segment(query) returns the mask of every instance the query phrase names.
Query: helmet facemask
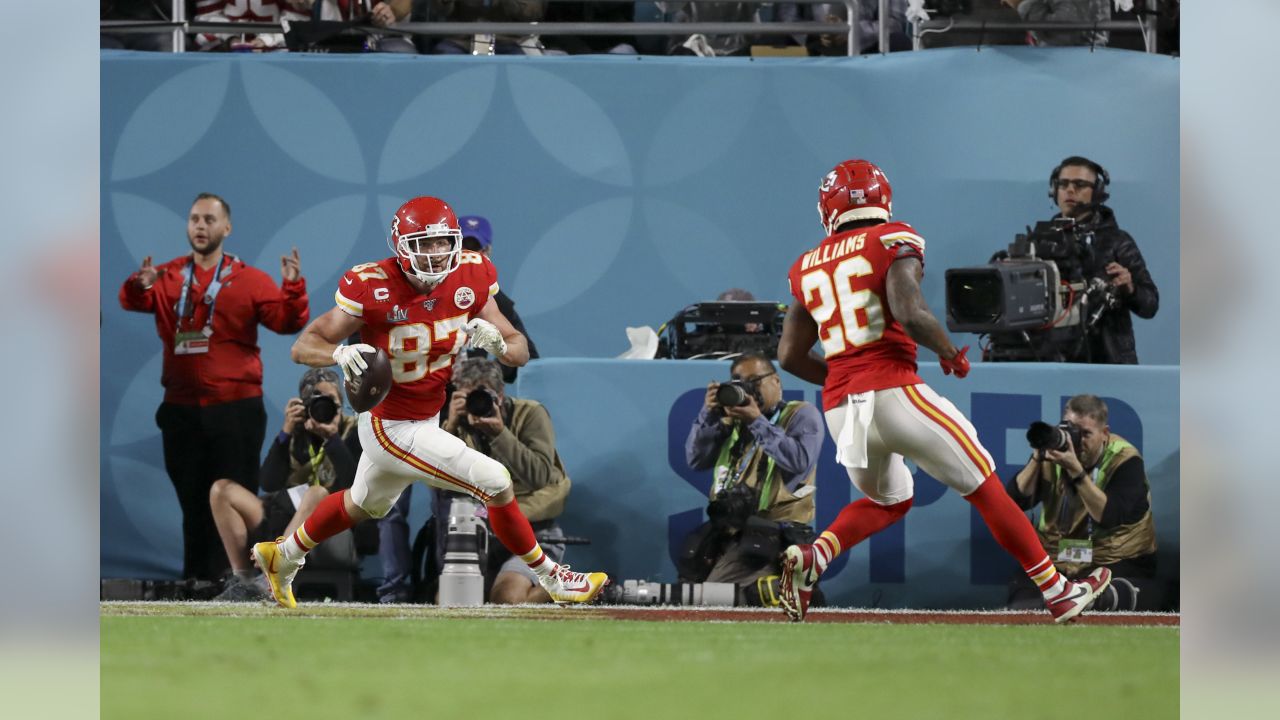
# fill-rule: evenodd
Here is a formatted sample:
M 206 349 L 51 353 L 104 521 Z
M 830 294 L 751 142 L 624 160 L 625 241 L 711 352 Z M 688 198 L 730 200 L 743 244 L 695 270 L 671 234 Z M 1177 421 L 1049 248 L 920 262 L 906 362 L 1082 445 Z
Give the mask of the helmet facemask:
M 462 244 L 461 229 L 450 227 L 447 223 L 424 226 L 421 231 L 402 235 L 397 233 L 397 223 L 393 223 L 392 248 L 398 257 L 402 259 L 402 266 L 420 280 L 430 285 L 436 285 L 459 266 Z

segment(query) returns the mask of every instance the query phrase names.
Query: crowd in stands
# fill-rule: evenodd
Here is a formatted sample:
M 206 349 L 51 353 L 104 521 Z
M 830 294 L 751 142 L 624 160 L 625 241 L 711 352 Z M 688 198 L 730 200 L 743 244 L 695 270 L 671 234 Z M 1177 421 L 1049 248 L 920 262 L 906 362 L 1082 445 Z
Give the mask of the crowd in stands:
M 284 51 L 561 55 L 572 54 L 627 54 L 721 56 L 787 55 L 836 56 L 848 55 L 848 9 L 844 3 L 680 2 L 638 0 L 634 2 L 568 2 L 541 0 L 186 0 L 186 19 L 199 23 L 287 23 L 291 33 L 198 33 L 188 36 L 187 50 L 247 52 Z M 890 0 L 887 5 L 888 51 L 912 50 L 915 22 L 931 19 L 969 19 L 985 22 L 1027 24 L 1028 30 L 959 29 L 921 34 L 921 46 L 964 45 L 1106 46 L 1143 50 L 1151 39 L 1160 53 L 1178 54 L 1179 0 Z M 482 33 L 444 37 L 412 33 L 404 25 L 441 22 L 540 23 L 619 23 L 618 35 L 495 35 Z M 822 22 L 834 26 L 831 34 L 708 35 L 703 33 L 637 36 L 627 34 L 628 22 L 723 23 Z M 173 11 L 168 0 L 101 0 L 101 20 L 167 21 Z M 172 51 L 172 33 L 113 33 L 105 28 L 100 40 L 103 48 L 160 51 Z M 880 18 L 878 0 L 860 0 L 856 34 L 859 54 L 879 52 Z M 1143 20 L 1140 32 L 1044 29 L 1043 23 L 1090 23 Z

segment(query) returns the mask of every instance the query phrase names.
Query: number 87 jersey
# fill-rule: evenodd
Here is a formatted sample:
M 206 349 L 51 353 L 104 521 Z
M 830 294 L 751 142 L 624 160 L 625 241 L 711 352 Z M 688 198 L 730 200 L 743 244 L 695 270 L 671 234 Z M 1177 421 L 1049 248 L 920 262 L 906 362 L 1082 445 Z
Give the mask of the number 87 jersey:
M 818 327 L 820 343 L 828 365 L 828 373 L 823 394 L 825 410 L 836 407 L 850 394 L 920 383 L 916 362 L 916 344 L 892 315 L 886 296 L 886 280 L 889 266 L 900 258 L 916 258 L 923 263 L 924 241 L 907 223 L 888 222 L 828 236 L 817 248 L 806 252 L 792 264 L 788 277 L 790 293 L 806 308 Z
M 393 385 L 387 397 L 370 412 L 383 420 L 424 420 L 438 414 L 443 405 L 455 358 L 468 339 L 462 329 L 498 291 L 496 268 L 487 258 L 476 252 L 462 251 L 457 269 L 445 276 L 435 288 L 424 295 L 408 282 L 396 257 L 354 266 L 342 276 L 335 294 L 336 305 L 344 312 L 362 320 L 361 342 L 386 351 L 392 368 Z

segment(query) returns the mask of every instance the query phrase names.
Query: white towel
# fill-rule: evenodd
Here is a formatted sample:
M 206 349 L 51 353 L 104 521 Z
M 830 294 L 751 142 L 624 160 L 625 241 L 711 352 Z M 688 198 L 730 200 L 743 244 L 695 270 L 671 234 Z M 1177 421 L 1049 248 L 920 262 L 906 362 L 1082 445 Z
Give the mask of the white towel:
M 874 412 L 875 390 L 851 395 L 846 400 L 844 422 L 836 443 L 836 461 L 847 468 L 866 468 L 868 464 L 867 449 L 867 439 Z

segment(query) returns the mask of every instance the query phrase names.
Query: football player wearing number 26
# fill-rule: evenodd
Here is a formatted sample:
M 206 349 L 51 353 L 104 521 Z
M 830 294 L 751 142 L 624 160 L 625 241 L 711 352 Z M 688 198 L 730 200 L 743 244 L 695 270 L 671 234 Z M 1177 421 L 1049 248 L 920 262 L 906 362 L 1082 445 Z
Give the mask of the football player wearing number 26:
M 291 536 L 253 546 L 254 560 L 267 576 L 278 605 L 295 607 L 292 583 L 308 552 L 322 541 L 366 519 L 383 517 L 410 483 L 420 481 L 442 489 L 468 493 L 487 506 L 490 525 L 500 541 L 534 571 L 554 602 L 579 603 L 593 600 L 608 581 L 604 573 L 577 573 L 552 561 L 539 546 L 530 525 L 515 501 L 508 469 L 441 428 L 438 420 L 456 356 L 467 345 L 483 349 L 505 364 L 519 368 L 529 360 L 527 342 L 490 300 L 498 291 L 496 267 L 483 255 L 462 250 L 462 232 L 454 212 L 446 202 L 433 197 L 416 197 L 403 204 L 392 219 L 389 238 L 394 257 L 355 266 L 341 277 L 335 296 L 336 306 L 308 325 L 292 348 L 294 361 L 315 367 L 339 364 L 349 379 L 361 374 L 367 364 L 360 353 L 383 349 L 391 363 L 393 384 L 384 401 L 358 417 L 358 432 L 363 451 L 351 489 L 329 495 Z M 349 346 L 340 343 L 359 330 L 362 343 Z
M 968 373 L 967 348 L 957 349 L 927 306 L 921 292 L 925 242 L 907 223 L 892 221 L 892 190 L 883 170 L 866 160 L 848 160 L 837 165 L 820 183 L 818 209 L 827 238 L 794 261 L 787 279 L 795 301 L 787 313 L 777 355 L 783 368 L 798 377 L 823 386 L 824 416 L 837 449 L 837 460 L 866 497 L 847 505 L 813 545 L 793 545 L 784 551 L 781 591 L 783 609 L 795 621 L 803 620 L 814 584 L 834 557 L 903 517 L 912 506 L 913 480 L 903 458 L 909 458 L 976 507 L 997 541 L 1015 558 L 1040 589 L 1053 619 L 1061 624 L 1079 615 L 1110 581 L 1110 572 L 1103 567 L 1080 582 L 1069 582 L 1056 571 L 1027 518 L 1004 490 L 990 455 L 979 442 L 972 424 L 949 402 L 917 377 L 917 343 L 936 353 L 944 374 L 964 378 Z M 810 351 L 820 341 L 823 356 Z

